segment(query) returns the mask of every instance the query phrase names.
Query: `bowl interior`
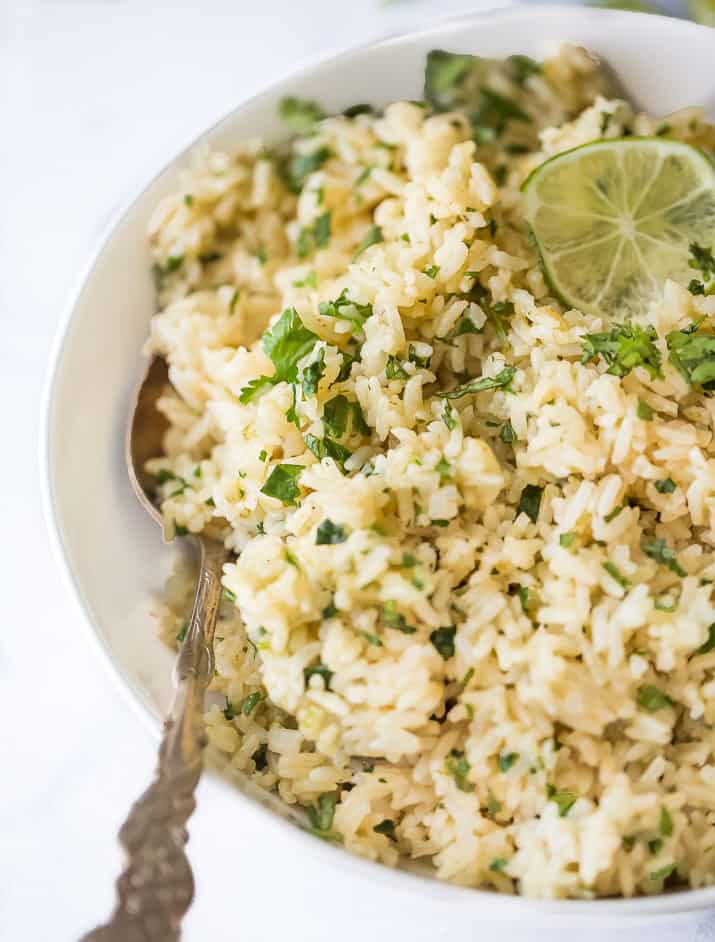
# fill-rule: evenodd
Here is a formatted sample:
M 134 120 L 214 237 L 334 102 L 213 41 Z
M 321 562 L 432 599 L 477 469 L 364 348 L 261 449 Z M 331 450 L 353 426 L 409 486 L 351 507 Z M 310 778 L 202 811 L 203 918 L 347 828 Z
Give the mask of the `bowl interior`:
M 45 461 L 53 527 L 69 577 L 95 635 L 120 680 L 155 730 L 169 700 L 172 656 L 156 638 L 148 613 L 171 568 L 176 549 L 162 544 L 160 532 L 134 499 L 124 468 L 122 446 L 129 396 L 139 371 L 140 352 L 156 302 L 145 233 L 149 216 L 159 199 L 176 185 L 177 171 L 188 161 L 188 150 L 172 161 L 136 200 L 114 226 L 85 275 L 68 312 L 65 327 L 56 348 L 54 373 L 47 394 Z M 258 135 L 275 142 L 285 134 L 277 116 L 277 103 L 285 93 L 319 99 L 327 110 L 339 110 L 359 101 L 381 105 L 398 98 L 420 98 L 426 52 L 435 47 L 494 56 L 523 53 L 538 57 L 561 39 L 583 44 L 603 57 L 614 68 L 624 87 L 638 105 L 660 115 L 689 104 L 702 104 L 713 115 L 715 92 L 711 65 L 715 52 L 715 31 L 666 18 L 589 9 L 546 7 L 496 13 L 445 21 L 418 33 L 377 43 L 313 66 L 241 106 L 199 139 L 201 143 L 228 149 L 247 136 Z M 620 901 L 624 912 L 680 911 L 715 903 L 715 889 L 638 901 Z M 558 904 L 569 908 L 602 904 Z

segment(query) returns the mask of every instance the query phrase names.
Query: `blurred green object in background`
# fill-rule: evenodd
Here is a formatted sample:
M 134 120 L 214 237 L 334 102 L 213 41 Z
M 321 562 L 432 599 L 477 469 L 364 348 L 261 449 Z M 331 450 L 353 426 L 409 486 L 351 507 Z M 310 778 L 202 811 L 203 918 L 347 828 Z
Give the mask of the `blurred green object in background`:
M 715 0 L 688 0 L 688 8 L 693 19 L 699 23 L 710 26 L 715 26 Z

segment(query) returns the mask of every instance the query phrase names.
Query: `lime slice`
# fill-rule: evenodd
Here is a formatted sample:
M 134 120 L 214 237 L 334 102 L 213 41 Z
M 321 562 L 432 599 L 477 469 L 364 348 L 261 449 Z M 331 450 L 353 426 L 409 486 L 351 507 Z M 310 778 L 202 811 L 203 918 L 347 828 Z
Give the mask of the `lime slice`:
M 689 263 L 689 245 L 695 242 L 710 248 L 715 240 L 715 166 L 705 153 L 689 145 L 669 139 L 632 137 L 590 143 L 557 155 L 536 168 L 523 184 L 526 216 L 533 233 L 544 272 L 553 290 L 565 303 L 584 312 L 619 320 L 644 312 L 652 300 L 660 295 L 668 277 L 687 285 L 694 275 Z

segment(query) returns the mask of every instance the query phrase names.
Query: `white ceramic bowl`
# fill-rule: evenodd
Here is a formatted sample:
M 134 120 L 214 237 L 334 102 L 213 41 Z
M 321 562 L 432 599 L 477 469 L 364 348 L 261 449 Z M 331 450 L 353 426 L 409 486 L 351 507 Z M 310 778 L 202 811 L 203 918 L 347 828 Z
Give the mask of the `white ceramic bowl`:
M 78 598 L 88 627 L 112 672 L 156 733 L 170 694 L 171 655 L 155 637 L 147 618 L 148 599 L 159 591 L 177 550 L 163 546 L 156 526 L 139 507 L 130 490 L 123 463 L 122 444 L 129 394 L 137 377 L 140 352 L 156 302 L 145 235 L 149 214 L 162 196 L 172 190 L 189 151 L 184 151 L 140 194 L 114 224 L 83 277 L 69 308 L 55 347 L 46 396 L 43 447 L 46 506 L 59 557 L 72 593 Z M 443 21 L 428 29 L 369 45 L 311 66 L 241 105 L 199 140 L 228 149 L 247 136 L 259 134 L 271 142 L 284 134 L 277 116 L 277 101 L 287 93 L 320 100 L 329 112 L 364 100 L 379 105 L 398 98 L 419 99 L 426 53 L 434 47 L 493 56 L 522 52 L 539 58 L 549 44 L 562 39 L 587 46 L 608 60 L 637 104 L 659 115 L 689 104 L 704 104 L 712 113 L 715 99 L 712 65 L 715 58 L 715 31 L 663 17 L 571 7 L 533 7 Z M 690 912 L 715 905 L 715 888 L 633 900 L 540 902 L 457 888 L 421 879 L 420 896 L 445 901 L 479 919 L 480 914 L 510 918 L 625 921 Z M 325 853 L 327 866 L 341 865 L 346 881 L 366 873 L 369 880 L 417 883 L 419 876 L 382 869 L 324 845 L 291 826 L 284 826 L 284 842 L 311 842 L 310 854 Z M 236 803 L 253 800 L 237 788 Z

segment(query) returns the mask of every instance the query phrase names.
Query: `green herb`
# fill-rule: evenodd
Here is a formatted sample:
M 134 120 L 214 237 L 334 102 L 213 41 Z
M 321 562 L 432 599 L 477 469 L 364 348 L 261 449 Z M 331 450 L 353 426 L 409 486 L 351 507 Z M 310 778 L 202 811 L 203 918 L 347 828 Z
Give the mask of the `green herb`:
M 636 699 L 637 705 L 649 712 L 656 712 L 662 709 L 673 706 L 674 702 L 669 696 L 656 686 L 652 685 L 644 685 L 637 688 Z
M 184 640 L 188 631 L 189 623 L 188 621 L 185 621 L 182 626 L 180 630 L 176 635 L 176 641 L 181 644 Z
M 260 452 L 258 457 L 261 462 L 265 461 L 267 457 L 267 451 L 264 449 Z
M 613 117 L 612 113 L 602 112 L 600 120 L 600 133 L 605 134 L 608 128 Z
M 673 830 L 673 824 L 672 819 L 666 807 L 662 807 L 661 810 L 659 824 L 659 832 L 664 837 L 668 837 L 672 836 Z
M 264 697 L 264 695 L 259 691 L 255 691 L 244 698 L 240 707 L 240 712 L 245 716 L 249 716 Z
M 296 134 L 308 134 L 314 129 L 315 124 L 325 117 L 324 113 L 319 104 L 314 101 L 289 96 L 282 99 L 279 105 L 279 116 L 290 128 Z
M 517 441 L 517 436 L 510 421 L 507 421 L 502 427 L 499 434 L 501 441 L 510 445 Z
M 621 513 L 624 508 L 622 504 L 616 507 L 604 517 L 604 522 L 609 523 L 617 517 Z
M 676 489 L 676 484 L 669 476 L 668 478 L 655 481 L 655 487 L 658 493 L 667 494 L 674 492 Z
M 279 319 L 263 336 L 262 341 L 263 349 L 274 364 L 275 372 L 271 377 L 263 376 L 253 380 L 240 391 L 239 400 L 244 404 L 250 402 L 255 396 L 269 387 L 283 381 L 296 384 L 298 377 L 298 362 L 310 353 L 318 340 L 318 336 L 304 326 L 295 308 L 289 308 L 284 311 Z
M 370 435 L 370 429 L 366 421 L 361 407 L 358 401 L 350 403 L 352 418 L 352 429 L 353 433 L 361 435 Z
M 169 273 L 176 271 L 182 264 L 184 259 L 183 255 L 178 256 L 168 256 L 166 266 L 166 272 Z
M 444 456 L 441 456 L 434 469 L 438 474 L 440 478 L 440 482 L 443 483 L 448 480 L 451 480 L 452 476 L 451 466 Z
M 630 582 L 611 561 L 602 562 L 602 568 L 626 591 L 630 586 Z
M 431 265 L 423 268 L 423 273 L 432 279 L 435 279 L 440 269 L 440 267 L 436 265 Z
M 330 436 L 336 438 L 341 438 L 346 431 L 348 419 L 350 411 L 350 405 L 346 397 L 341 394 L 326 402 L 323 409 L 323 425 L 326 433 Z
M 565 548 L 569 548 L 572 544 L 575 538 L 576 534 L 573 532 L 565 532 L 560 534 L 559 539 L 559 543 L 561 547 Z
M 694 294 L 707 294 L 711 293 L 712 282 L 715 277 L 715 259 L 710 248 L 702 246 L 696 243 L 692 243 L 689 247 L 690 253 L 689 266 L 694 269 L 699 271 L 703 277 L 703 282 L 693 281 L 688 289 Z
M 635 835 L 626 835 L 622 837 L 622 845 L 625 850 L 631 851 L 634 846 L 637 839 Z
M 295 154 L 292 158 L 288 167 L 287 181 L 290 191 L 296 194 L 300 193 L 309 175 L 318 170 L 330 156 L 330 150 L 325 147 L 321 147 L 309 154 Z
M 451 340 L 455 339 L 460 336 L 468 334 L 480 334 L 483 332 L 483 328 L 477 328 L 476 326 L 469 316 L 465 312 L 457 322 L 451 334 Z
M 382 646 L 382 642 L 379 637 L 375 635 L 368 632 L 361 632 L 369 644 L 373 646 Z
M 313 831 L 318 835 L 323 837 L 328 836 L 333 824 L 335 809 L 339 797 L 338 792 L 333 792 L 320 795 L 315 806 L 306 808 L 306 812 Z
M 174 527 L 176 536 L 183 536 L 188 535 L 189 531 L 186 526 L 175 523 Z
M 488 795 L 486 809 L 488 816 L 492 817 L 499 813 L 502 809 L 502 805 L 500 801 L 490 793 Z
M 370 175 L 372 171 L 372 167 L 366 165 L 363 169 L 358 176 L 355 181 L 355 188 L 359 187 L 364 182 L 365 182 Z
M 708 653 L 714 649 L 715 649 L 715 622 L 708 627 L 708 639 L 693 653 L 696 655 L 702 655 Z
M 318 309 L 322 316 L 332 317 L 351 322 L 358 330 L 362 328 L 364 322 L 372 315 L 373 311 L 371 304 L 362 305 L 352 300 L 349 296 L 347 287 L 341 293 L 339 297 L 333 301 L 320 303 Z
M 406 634 L 412 634 L 416 632 L 416 628 L 408 624 L 404 615 L 398 612 L 396 603 L 391 600 L 384 603 L 382 610 L 382 617 L 387 627 L 398 630 Z
M 675 872 L 677 866 L 676 863 L 672 863 L 666 865 L 659 869 L 650 873 L 648 878 L 655 881 L 660 880 L 664 880 Z
M 227 696 L 225 700 L 226 705 L 222 712 L 227 721 L 233 720 L 237 714 L 235 710 Z
M 428 54 L 426 65 L 424 98 L 437 110 L 450 110 L 453 103 L 453 97 L 452 93 L 464 80 L 470 71 L 474 60 L 473 56 L 455 54 L 438 50 L 432 50 Z
M 651 406 L 639 398 L 637 406 L 637 417 L 644 421 L 650 421 L 653 419 L 654 411 Z
M 345 109 L 342 113 L 346 117 L 350 118 L 365 114 L 378 114 L 378 112 L 374 109 L 372 105 L 364 103 L 358 103 Z
M 286 505 L 296 505 L 296 500 L 300 495 L 300 490 L 297 481 L 304 469 L 304 465 L 284 464 L 279 464 L 274 467 L 265 483 L 261 489 L 261 493 L 279 500 Z
M 697 323 L 683 330 L 670 332 L 666 338 L 670 361 L 690 385 L 697 385 L 706 390 L 712 390 L 715 386 L 715 335 L 697 330 Z
M 502 872 L 508 863 L 508 859 L 501 857 L 496 857 L 492 859 L 489 865 L 489 870 L 493 872 Z
M 522 490 L 517 510 L 517 516 L 524 512 L 534 524 L 538 519 L 543 491 L 543 487 L 528 484 Z
M 430 637 L 430 641 L 444 660 L 447 660 L 455 654 L 455 646 L 454 642 L 456 633 L 456 626 L 453 625 L 439 628 L 431 632 Z
M 385 368 L 385 375 L 388 380 L 397 379 L 408 379 L 409 375 L 403 368 L 399 359 L 393 355 L 388 355 L 387 362 Z
M 665 539 L 660 538 L 651 543 L 647 543 L 643 545 L 643 551 L 657 562 L 665 566 L 681 578 L 686 576 L 686 572 L 682 568 L 677 561 L 677 555 L 674 550 L 668 547 Z
M 222 593 L 222 598 L 226 601 L 230 602 L 235 603 L 237 598 L 234 592 L 227 588 L 223 588 Z
M 431 355 L 419 356 L 414 345 L 410 343 L 408 350 L 408 361 L 414 364 L 419 368 L 424 369 L 428 369 L 430 365 Z
M 499 756 L 498 764 L 500 772 L 505 773 L 509 771 L 519 758 L 519 753 L 513 752 L 503 753 Z
M 314 676 L 320 676 L 323 680 L 325 689 L 330 691 L 330 682 L 335 673 L 328 669 L 325 665 L 321 664 L 310 666 L 303 669 L 305 686 L 308 687 L 310 679 Z
M 296 410 L 297 400 L 297 386 L 293 383 L 291 387 L 292 393 L 292 403 L 286 413 L 286 418 L 288 422 L 294 424 L 297 429 L 300 430 L 300 418 Z
M 347 534 L 344 526 L 340 524 L 334 524 L 330 519 L 326 518 L 318 527 L 316 533 L 316 545 L 331 545 L 343 543 L 348 539 Z
M 504 389 L 508 388 L 516 372 L 516 368 L 512 366 L 506 366 L 494 377 L 484 376 L 444 393 L 439 393 L 440 396 L 447 399 L 454 399 L 492 389 L 496 389 L 500 388 Z
M 588 334 L 581 338 L 583 350 L 581 362 L 585 364 L 601 355 L 609 366 L 607 373 L 623 377 L 636 367 L 644 367 L 652 379 L 662 378 L 660 353 L 655 345 L 657 335 L 653 327 L 649 326 L 645 328 L 627 322 L 623 324 L 615 326 L 608 332 Z
M 267 255 L 264 247 L 261 245 L 257 247 L 255 253 L 255 257 L 260 265 L 265 265 L 267 261 Z
M 190 208 L 194 206 L 194 199 L 193 195 L 189 194 L 185 194 L 183 198 L 186 206 Z
M 499 301 L 490 305 L 486 304 L 483 305 L 487 318 L 492 324 L 498 338 L 504 343 L 507 339 L 509 322 L 515 311 L 513 303 L 509 301 Z
M 302 374 L 302 389 L 305 397 L 314 396 L 317 391 L 320 380 L 324 374 L 325 370 L 325 350 L 321 347 L 315 360 L 303 369 Z
M 401 566 L 405 568 L 412 568 L 418 564 L 418 559 L 413 555 L 409 553 L 403 553 L 401 562 Z
M 395 824 L 393 820 L 389 819 L 385 819 L 378 824 L 373 828 L 374 832 L 387 836 L 391 840 L 396 841 Z
M 312 225 L 302 227 L 299 232 L 296 244 L 296 250 L 298 257 L 302 259 L 306 257 L 316 250 L 324 247 L 329 244 L 331 233 L 331 212 L 327 211 L 316 218 Z
M 652 856 L 656 856 L 662 848 L 663 844 L 663 840 L 660 838 L 656 838 L 648 841 L 647 844 L 649 852 Z
M 449 526 L 450 521 L 446 519 L 431 519 L 431 525 L 441 528 L 445 528 Z
M 264 743 L 252 754 L 251 758 L 254 763 L 255 769 L 258 772 L 262 772 L 268 766 L 267 751 L 268 753 L 267 745 Z
M 458 421 L 455 417 L 455 413 L 449 401 L 445 401 L 442 416 L 443 422 L 450 431 L 457 427 Z
M 529 613 L 529 591 L 527 587 L 519 585 L 517 588 L 517 593 L 522 611 L 525 615 Z
M 299 288 L 305 287 L 316 288 L 317 286 L 317 276 L 315 271 L 310 271 L 305 278 L 293 282 L 293 286 Z
M 341 444 L 327 437 L 319 439 L 309 433 L 304 439 L 307 447 L 320 461 L 326 458 L 331 458 L 342 468 L 344 464 L 351 456 L 351 452 Z
M 671 612 L 675 610 L 676 605 L 672 598 L 668 596 L 661 596 L 654 599 L 654 608 L 659 611 Z
M 471 767 L 463 752 L 453 749 L 445 761 L 445 770 L 454 780 L 459 790 L 465 792 L 474 792 L 475 786 L 467 777 Z
M 158 471 L 156 476 L 159 484 L 161 485 L 169 481 L 178 481 L 182 483 L 185 483 L 182 478 L 178 477 L 174 472 L 168 469 L 163 468 Z
M 327 620 L 332 618 L 338 613 L 338 609 L 335 605 L 333 597 L 327 606 L 322 610 L 322 617 Z
M 557 790 L 554 786 L 549 784 L 547 787 L 547 792 L 548 800 L 553 802 L 557 805 L 559 817 L 563 817 L 567 815 L 569 811 L 578 799 L 578 796 L 572 792 L 567 790 Z
M 526 55 L 517 54 L 509 57 L 508 61 L 512 68 L 514 80 L 521 85 L 532 75 L 542 73 L 542 65 Z
M 368 248 L 373 245 L 383 242 L 383 233 L 381 228 L 376 225 L 372 225 L 369 229 L 355 252 L 351 261 L 355 262 L 360 255 Z

